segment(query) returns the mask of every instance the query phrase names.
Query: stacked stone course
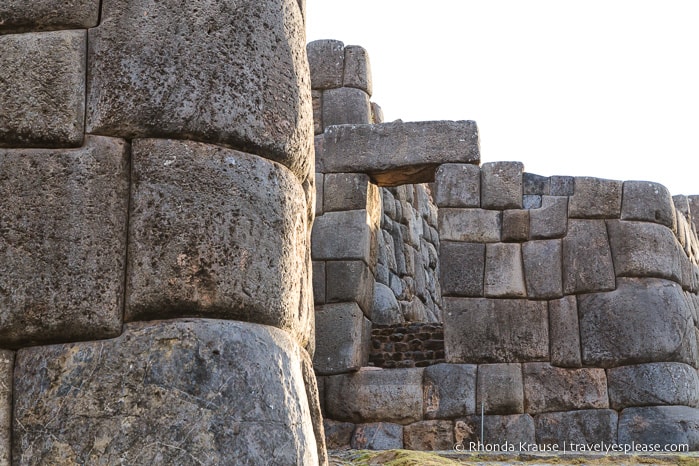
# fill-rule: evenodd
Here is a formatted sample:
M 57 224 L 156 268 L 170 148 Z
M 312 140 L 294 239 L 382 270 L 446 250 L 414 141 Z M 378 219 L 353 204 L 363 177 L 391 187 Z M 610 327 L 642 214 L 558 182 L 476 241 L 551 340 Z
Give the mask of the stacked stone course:
M 424 367 L 445 362 L 443 326 L 441 324 L 425 323 L 415 323 L 411 324 L 385 325 L 374 325 L 372 332 L 372 345 L 369 358 L 369 365 L 386 369 L 397 368 Z

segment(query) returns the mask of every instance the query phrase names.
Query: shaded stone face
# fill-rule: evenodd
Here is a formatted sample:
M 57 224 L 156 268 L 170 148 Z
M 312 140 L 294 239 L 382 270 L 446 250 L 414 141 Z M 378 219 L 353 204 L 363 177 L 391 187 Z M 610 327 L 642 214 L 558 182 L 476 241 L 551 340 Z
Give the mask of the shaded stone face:
M 97 26 L 99 15 L 100 0 L 63 0 L 59 2 L 52 0 L 4 0 L 0 5 L 0 32 L 19 32 L 58 29 L 71 29 L 88 28 Z

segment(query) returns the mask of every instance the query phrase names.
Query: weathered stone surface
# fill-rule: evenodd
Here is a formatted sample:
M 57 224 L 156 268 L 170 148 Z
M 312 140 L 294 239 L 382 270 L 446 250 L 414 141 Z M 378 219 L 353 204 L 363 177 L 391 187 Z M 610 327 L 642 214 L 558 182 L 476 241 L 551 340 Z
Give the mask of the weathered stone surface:
M 367 220 L 368 214 L 366 210 L 354 210 L 350 211 L 329 212 L 315 219 L 312 236 L 312 252 L 314 260 L 340 259 L 349 260 L 363 260 L 369 265 L 372 261 L 371 253 L 373 234 Z
M 322 119 L 322 107 L 323 103 L 322 98 L 322 91 L 318 90 L 312 90 L 311 94 L 312 100 L 312 104 L 314 123 L 314 135 L 322 134 L 324 130 L 324 127 Z
M 578 302 L 583 364 L 598 367 L 612 367 L 628 364 L 676 361 L 695 365 L 697 353 L 696 339 L 687 337 L 693 325 L 691 313 L 680 286 L 670 281 L 651 278 L 644 279 L 620 278 L 616 290 L 604 293 L 593 293 L 578 296 Z
M 699 406 L 699 378 L 695 369 L 685 364 L 669 362 L 665 363 L 654 363 L 626 366 L 608 369 L 608 379 L 609 395 L 611 407 L 617 410 L 633 406 L 664 405 L 685 405 L 695 407 Z
M 372 124 L 377 124 L 384 123 L 384 114 L 382 109 L 379 105 L 374 102 L 371 102 L 372 120 Z
M 561 196 L 542 196 L 541 207 L 539 208 L 530 210 L 530 228 L 529 232 L 531 239 L 562 238 L 567 233 L 568 215 L 568 198 Z
M 531 444 L 535 443 L 535 428 L 534 419 L 528 414 L 515 414 L 513 415 L 485 415 L 483 421 L 484 439 L 480 439 L 481 435 L 481 419 L 480 415 L 465 418 L 455 423 L 455 433 L 456 441 L 466 449 L 476 450 L 478 444 L 470 445 L 469 442 L 481 442 L 488 445 L 503 445 L 507 442 L 517 448 L 521 442 Z
M 315 439 L 304 386 L 300 356 L 301 349 L 285 332 L 267 326 L 219 320 L 198 319 L 126 324 L 124 335 L 115 339 L 21 349 L 16 355 L 15 392 L 24 394 L 14 400 L 13 457 L 18 464 L 108 464 L 122 462 L 130 464 L 315 464 L 318 460 Z
M 4 50 L 0 57 L 0 110 L 0 147 L 77 147 L 82 145 L 85 113 L 86 31 L 59 31 L 24 34 L 0 35 L 0 50 Z M 3 18 L 3 9 L 8 5 L 4 1 L 0 8 L 0 24 Z M 34 9 L 34 2 L 23 2 L 27 6 L 21 9 Z M 11 1 L 9 8 L 21 2 Z
M 481 207 L 485 209 L 521 209 L 523 190 L 522 182 L 523 164 L 520 162 L 490 162 L 482 164 L 481 169 Z
M 434 420 L 428 420 L 411 424 L 403 428 L 404 448 L 411 450 L 427 451 L 450 450 L 454 447 L 454 426 L 452 421 Z
M 301 350 L 299 353 L 301 360 L 301 366 L 304 386 L 316 445 L 319 464 L 327 466 L 328 463 L 327 450 L 323 420 L 322 410 L 320 402 L 320 391 L 314 371 L 312 357 L 307 351 Z
M 553 366 L 568 367 L 580 367 L 582 363 L 580 345 L 580 337 L 577 306 L 576 296 L 566 296 L 560 299 L 549 301 L 549 327 L 550 349 L 550 361 Z
M 377 281 L 374 285 L 374 296 L 371 321 L 376 324 L 396 324 L 403 321 L 400 307 L 393 291 L 387 286 Z
M 11 461 L 11 439 L 12 419 L 12 404 L 13 396 L 12 392 L 13 380 L 13 372 L 15 357 L 14 352 L 6 350 L 0 350 L 0 464 L 5 465 L 10 465 Z
M 366 365 L 368 359 L 369 343 L 371 332 L 371 322 L 366 319 L 358 305 L 352 301 L 351 303 L 344 303 L 328 304 L 315 307 L 316 343 L 316 349 L 314 357 L 314 368 L 318 374 L 334 374 L 356 370 Z
M 363 422 L 392 422 L 402 424 L 407 424 L 421 420 L 423 412 L 423 391 L 422 387 L 423 369 L 419 368 L 382 370 L 383 369 L 364 368 L 354 373 L 331 376 L 326 379 L 326 400 L 328 416 L 333 419 L 358 423 Z
M 544 240 L 530 241 L 522 244 L 522 254 L 526 287 L 526 292 L 528 297 L 537 299 L 546 298 L 557 298 L 562 296 L 562 287 L 561 240 L 552 239 L 554 240 Z
M 580 409 L 601 409 L 609 407 L 606 378 L 604 369 L 589 368 L 573 369 L 560 368 L 552 366 L 548 363 L 525 363 L 522 370 L 524 382 L 525 411 L 532 414 L 556 411 L 564 411 Z
M 478 381 L 476 406 L 478 414 L 483 407 L 485 414 L 509 414 L 524 413 L 522 365 L 516 364 L 482 364 L 478 366 Z
M 443 241 L 440 245 L 440 261 L 441 283 L 442 292 L 444 296 L 462 296 L 479 297 L 484 295 L 485 256 L 486 248 L 485 244 L 475 243 L 455 242 Z
M 634 442 L 638 444 L 660 444 L 662 448 L 666 446 L 676 446 L 682 444 L 687 444 L 690 451 L 699 449 L 699 409 L 680 406 L 660 406 L 656 407 L 626 408 L 619 417 L 618 438 L 619 444 L 630 444 Z
M 355 173 L 335 173 L 324 175 L 324 192 L 323 209 L 325 212 L 349 210 L 366 209 L 368 201 L 376 203 L 380 202 L 380 194 L 377 187 L 371 183 L 368 175 Z
M 344 48 L 344 63 L 343 86 L 362 90 L 371 96 L 373 90 L 371 70 L 369 55 L 366 49 L 360 46 L 355 46 L 351 45 Z
M 646 181 L 625 181 L 623 185 L 623 196 L 621 216 L 621 220 L 636 220 L 654 222 L 664 225 L 672 229 L 675 228 L 676 220 L 673 205 L 672 196 L 666 187 L 660 184 Z
M 692 217 L 692 224 L 695 231 L 699 232 L 699 195 L 688 196 L 688 201 L 691 211 L 695 213 Z
M 129 179 L 128 145 L 124 140 L 89 136 L 83 148 L 71 150 L 0 150 L 0 310 L 0 347 L 10 347 L 112 337 L 120 334 L 122 322 Z
M 623 183 L 620 181 L 603 179 L 588 177 L 575 177 L 575 192 L 570 199 L 569 208 L 569 214 L 571 218 L 619 218 L 621 214 L 622 194 Z
M 349 125 L 328 128 L 324 134 L 316 138 L 316 157 L 323 173 L 352 172 L 368 173 L 380 186 L 393 186 L 409 183 L 430 182 L 434 180 L 436 166 L 442 163 L 478 163 L 480 159 L 477 127 L 474 121 L 398 122 L 373 125 Z
M 51 0 L 34 0 L 30 2 L 25 0 L 4 0 L 0 6 L 0 33 L 11 33 L 66 29 L 80 29 L 93 27 L 98 24 L 100 4 L 100 0 L 69 0 L 58 2 Z
M 342 88 L 323 90 L 323 123 L 326 128 L 333 125 L 350 125 L 371 124 L 371 109 L 368 94 L 362 90 L 348 87 L 342 87 Z
M 480 207 L 480 169 L 477 165 L 469 164 L 455 164 L 447 163 L 439 166 L 435 176 L 435 202 L 440 207 Z
M 476 382 L 477 366 L 461 364 L 436 364 L 424 369 L 424 414 L 426 419 L 447 419 L 464 416 L 475 413 Z
M 330 450 L 350 449 L 350 444 L 355 427 L 354 423 L 336 421 L 329 419 L 323 419 L 327 448 Z
M 444 208 L 439 209 L 439 226 L 440 240 L 445 241 L 463 241 L 479 243 L 488 243 L 500 241 L 501 235 L 501 212 L 492 210 L 476 209 Z
M 523 197 L 523 209 L 539 209 L 542 205 L 542 195 L 528 195 L 524 194 Z M 567 204 L 567 198 L 566 201 Z
M 361 424 L 356 426 L 351 439 L 351 448 L 356 449 L 380 450 L 399 449 L 403 449 L 403 426 L 397 424 L 385 422 L 376 422 L 378 423 Z
M 321 304 L 325 303 L 326 299 L 326 282 L 325 261 L 312 261 L 313 284 L 314 302 L 317 304 Z
M 543 176 L 525 172 L 522 177 L 523 187 L 523 195 L 549 195 L 550 191 L 550 179 Z
M 328 261 L 326 264 L 326 301 L 329 303 L 353 301 L 357 303 L 367 317 L 371 318 L 372 314 L 373 302 L 374 278 L 368 266 L 362 261 Z
M 614 290 L 616 285 L 615 274 L 605 223 L 599 220 L 570 220 L 568 226 L 568 234 L 562 241 L 563 289 L 565 294 L 570 294 Z
M 486 258 L 484 288 L 485 297 L 525 297 L 526 293 L 522 260 L 521 245 L 514 243 L 492 243 L 486 245 Z
M 510 299 L 460 298 L 443 298 L 444 314 L 445 349 L 447 362 L 460 363 L 491 363 L 547 360 L 549 352 L 548 323 L 546 302 Z
M 329 89 L 342 87 L 343 83 L 344 61 L 345 54 L 344 45 L 341 41 L 335 40 L 317 40 L 308 43 L 306 47 L 311 77 L 311 85 L 313 89 Z
M 302 179 L 312 167 L 313 114 L 305 48 L 305 26 L 296 0 L 274 0 L 263 2 L 252 0 L 213 2 L 206 0 L 193 0 L 183 4 L 178 0 L 113 0 L 103 3 L 100 25 L 89 31 L 87 113 L 87 132 L 128 138 L 151 137 L 175 137 L 222 144 L 282 163 Z
M 530 216 L 530 211 L 521 209 L 513 209 L 503 211 L 502 228 L 502 241 L 509 242 L 521 242 L 529 240 Z
M 565 445 L 569 450 L 571 442 L 581 445 L 605 444 L 609 445 L 617 443 L 617 434 L 618 414 L 612 409 L 592 409 L 575 411 L 547 413 L 535 416 L 536 436 L 536 443 L 542 445 L 558 445 L 561 451 Z
M 575 177 L 569 176 L 551 176 L 550 179 L 550 195 L 555 196 L 572 196 L 575 191 Z

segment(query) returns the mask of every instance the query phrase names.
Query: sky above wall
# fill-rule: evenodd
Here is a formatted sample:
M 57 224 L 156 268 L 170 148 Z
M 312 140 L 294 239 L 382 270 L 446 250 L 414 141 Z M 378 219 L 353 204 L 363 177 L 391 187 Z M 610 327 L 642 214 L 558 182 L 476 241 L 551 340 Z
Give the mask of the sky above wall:
M 338 39 L 349 45 L 361 45 L 369 51 L 375 88 L 372 100 L 382 106 L 386 121 L 455 120 L 476 120 L 479 126 L 482 162 L 515 160 L 524 162 L 526 171 L 543 175 L 575 175 L 627 180 L 648 180 L 663 183 L 674 194 L 699 194 L 699 2 L 692 0 L 589 0 L 581 1 L 565 0 L 307 0 L 307 40 Z

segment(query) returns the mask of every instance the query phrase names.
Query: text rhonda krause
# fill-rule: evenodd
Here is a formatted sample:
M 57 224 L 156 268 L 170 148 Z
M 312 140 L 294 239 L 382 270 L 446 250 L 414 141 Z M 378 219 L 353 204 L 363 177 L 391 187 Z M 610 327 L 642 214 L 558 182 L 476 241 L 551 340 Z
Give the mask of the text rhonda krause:
M 506 442 L 500 444 L 494 443 L 495 444 L 477 442 L 459 443 L 455 444 L 454 450 L 462 452 L 541 452 L 564 453 L 568 452 L 589 453 L 622 453 L 626 454 L 637 453 L 680 452 L 688 452 L 689 448 L 688 444 L 647 444 L 634 442 L 626 444 L 604 443 L 604 442 L 588 444 L 582 443 L 573 443 L 565 442 L 561 445 L 555 444 L 540 444 L 523 442 L 515 443 Z

